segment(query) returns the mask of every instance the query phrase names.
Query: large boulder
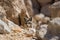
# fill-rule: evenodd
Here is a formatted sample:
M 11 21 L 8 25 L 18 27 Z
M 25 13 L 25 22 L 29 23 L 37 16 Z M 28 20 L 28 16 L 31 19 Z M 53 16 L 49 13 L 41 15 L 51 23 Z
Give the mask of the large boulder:
M 47 38 L 49 40 L 59 40 L 60 38 L 60 24 L 59 26 L 60 22 L 59 23 L 60 19 L 60 18 L 55 18 L 53 19 L 48 23 L 47 32 L 45 36 L 45 38 Z
M 41 10 L 41 14 L 42 12 L 45 16 L 49 16 L 50 18 L 51 14 L 50 16 L 51 13 L 49 9 L 49 6 L 51 5 L 46 5 L 42 7 Z
M 42 6 L 46 6 L 45 5 L 52 2 L 52 0 L 38 0 L 38 1 Z
M 60 1 L 58 2 L 56 2 L 52 4 L 49 8 L 50 12 L 51 12 L 51 16 L 52 18 L 59 17 L 60 17 Z
M 7 23 L 1 20 L 0 21 L 0 33 L 4 33 L 2 34 L 7 33 L 11 33 L 12 31 L 15 32 L 21 32 L 21 28 L 17 25 L 11 21 L 7 19 L 6 21 L 9 21 Z
M 55 2 L 60 1 L 60 0 L 55 0 Z
M 24 13 L 29 17 L 29 15 L 26 7 L 25 4 L 24 0 L 13 0 L 15 1 L 9 0 L 3 0 L 5 1 L 0 1 L 1 3 L 0 4 L 6 11 L 6 15 L 8 19 L 12 21 L 16 24 L 20 25 L 20 20 L 19 15 L 20 17 L 19 13 L 20 14 L 22 9 L 23 9 L 27 12 Z
M 0 33 L 10 33 L 11 31 L 11 30 L 8 26 L 4 21 L 0 20 Z
M 25 5 L 28 12 L 31 17 L 33 16 L 33 9 L 32 0 L 24 0 Z

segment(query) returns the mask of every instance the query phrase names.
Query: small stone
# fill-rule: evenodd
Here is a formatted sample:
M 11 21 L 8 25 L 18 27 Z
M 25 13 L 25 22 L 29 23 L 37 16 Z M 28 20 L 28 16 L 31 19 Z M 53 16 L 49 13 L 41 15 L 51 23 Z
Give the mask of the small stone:
M 47 30 L 48 25 L 46 24 L 40 26 L 39 35 L 41 38 L 44 38 L 45 34 L 46 36 Z
M 55 17 L 57 18 L 52 19 L 50 22 L 54 24 L 60 25 L 60 17 Z
M 42 23 L 48 23 L 50 20 L 50 18 L 48 17 L 46 17 L 42 19 Z
M 56 36 L 54 36 L 54 37 L 49 40 L 58 40 L 60 38 Z
M 45 15 L 41 13 L 42 14 L 35 15 L 35 19 L 38 20 L 42 20 L 45 16 Z
M 49 8 L 49 9 L 51 13 L 51 18 L 53 18 L 60 17 L 60 1 L 53 3 Z
M 43 6 L 44 6 L 52 1 L 50 0 L 38 0 L 39 3 Z

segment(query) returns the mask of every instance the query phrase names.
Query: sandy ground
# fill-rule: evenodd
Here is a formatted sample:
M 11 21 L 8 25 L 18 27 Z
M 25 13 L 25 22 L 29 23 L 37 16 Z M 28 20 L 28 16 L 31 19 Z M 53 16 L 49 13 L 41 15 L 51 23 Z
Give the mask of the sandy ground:
M 16 32 L 8 34 L 0 34 L 0 40 L 32 40 L 32 37 L 27 37 L 21 32 L 14 33 Z

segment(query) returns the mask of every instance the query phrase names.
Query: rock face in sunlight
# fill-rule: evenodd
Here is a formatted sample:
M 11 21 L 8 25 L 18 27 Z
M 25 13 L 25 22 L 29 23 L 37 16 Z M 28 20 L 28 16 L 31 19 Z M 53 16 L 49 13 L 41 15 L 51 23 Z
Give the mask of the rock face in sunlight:
M 46 36 L 47 30 L 48 25 L 45 24 L 40 26 L 39 35 L 41 38 L 44 38 L 45 34 Z
M 49 7 L 51 12 L 51 16 L 52 18 L 59 17 L 60 17 L 60 1 L 58 2 L 53 3 L 50 7 Z
M 13 0 L 15 1 L 9 0 L 3 0 L 5 1 L 1 1 L 2 8 L 3 7 L 6 11 L 6 15 L 8 19 L 12 21 L 16 24 L 20 25 L 19 21 L 20 21 L 19 15 L 20 16 L 19 14 L 21 13 L 22 9 L 26 11 L 25 13 L 27 16 L 28 18 L 29 16 L 27 9 L 25 5 L 24 0 Z M 4 5 L 3 6 L 3 4 L 4 4 Z M 28 5 L 27 4 L 27 6 L 28 6 Z
M 51 13 L 49 9 L 49 7 L 51 5 L 46 5 L 41 8 L 41 13 L 42 13 L 47 16 L 52 16 L 50 15 Z
M 39 3 L 43 6 L 52 1 L 53 0 L 38 0 Z
M 31 17 L 33 16 L 33 9 L 32 0 L 24 0 L 26 8 L 28 12 Z
M 0 40 L 60 40 L 60 1 L 58 0 L 0 0 Z
M 0 33 L 10 33 L 11 31 L 11 30 L 6 23 L 1 20 L 0 21 Z
M 51 23 L 56 24 L 60 26 L 60 18 L 58 17 L 54 18 L 51 22 Z
M 20 27 L 11 21 L 9 20 L 4 19 L 6 20 L 1 20 L 0 18 L 0 33 L 4 33 L 2 34 L 7 33 L 11 33 L 12 31 L 16 31 L 20 32 L 21 31 Z M 8 22 L 5 22 L 6 21 Z

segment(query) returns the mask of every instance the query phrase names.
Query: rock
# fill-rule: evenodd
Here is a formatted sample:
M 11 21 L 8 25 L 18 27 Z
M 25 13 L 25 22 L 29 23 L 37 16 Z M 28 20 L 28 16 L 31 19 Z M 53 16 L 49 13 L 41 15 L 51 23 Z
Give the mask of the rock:
M 6 13 L 3 7 L 1 5 L 0 8 L 0 19 L 3 19 L 6 15 Z
M 30 0 L 24 0 L 25 4 L 26 7 L 28 12 L 31 17 L 33 16 L 33 8 L 32 1 Z
M 36 15 L 32 18 L 34 18 L 33 21 L 35 20 L 36 21 L 43 23 L 47 23 L 51 20 L 50 19 L 49 17 L 44 17 L 46 16 L 42 13 L 37 15 Z
M 4 6 L 3 4 L 3 7 L 6 11 L 6 15 L 8 19 L 14 22 L 14 23 L 19 25 L 19 22 L 17 17 L 18 15 L 17 16 L 18 12 L 16 11 L 18 9 L 16 7 L 16 10 L 13 8 L 14 6 L 13 5 L 15 4 L 11 3 L 14 1 L 8 0 L 10 1 L 7 0 L 5 0 L 0 2 L 3 2 Z M 2 4 L 1 3 L 1 5 L 2 5 Z M 15 15 L 15 13 L 16 13 L 16 14 Z M 16 19 L 15 20 L 15 18 L 16 18 Z
M 42 20 L 45 16 L 45 15 L 41 13 L 42 14 L 39 14 L 35 15 L 35 20 Z
M 15 24 L 17 24 L 17 25 L 21 25 L 19 24 L 19 18 L 16 17 L 16 16 L 14 16 L 13 12 L 12 12 L 13 10 L 9 10 L 9 11 L 8 10 L 6 14 L 7 14 L 7 17 L 10 21 L 14 22 Z M 13 15 L 13 16 L 12 15 Z M 14 17 L 13 16 L 14 16 Z
M 11 30 L 12 31 L 17 32 L 21 32 L 22 30 L 23 29 L 19 27 L 19 26 L 12 22 L 13 21 L 8 20 L 8 25 Z
M 55 2 L 60 1 L 60 0 L 55 0 Z
M 59 37 L 55 36 L 50 39 L 51 40 L 59 40 Z
M 36 29 L 33 28 L 29 28 L 29 32 L 32 34 L 33 34 L 34 37 L 36 32 Z
M 36 29 L 37 25 L 40 25 L 41 24 L 43 19 L 44 19 L 45 15 L 41 13 L 42 14 L 38 14 L 32 17 L 32 27 Z
M 49 8 L 50 12 L 51 12 L 51 16 L 52 18 L 59 17 L 60 17 L 60 1 L 58 2 L 56 2 L 52 4 Z
M 41 8 L 41 13 L 45 15 L 45 16 L 49 16 L 50 18 L 51 14 L 50 16 L 51 13 L 49 9 L 49 6 L 51 5 L 46 5 Z
M 6 13 L 3 7 L 1 5 L 0 7 L 0 33 L 10 33 L 11 31 L 12 30 L 8 27 L 6 17 Z
M 20 15 L 19 14 L 20 14 L 22 9 L 24 9 L 26 11 L 25 13 L 26 13 L 27 17 L 31 17 L 29 16 L 24 0 L 14 0 L 13 2 L 12 0 L 4 0 L 4 1 L 1 1 L 1 4 L 0 5 L 3 5 L 2 7 L 6 10 L 6 15 L 9 20 L 13 21 L 16 24 L 20 25 L 20 18 L 19 17 Z M 4 4 L 4 5 L 3 4 Z
M 44 6 L 48 3 L 52 1 L 53 0 L 38 0 L 39 3 L 43 6 Z
M 2 20 L 0 20 L 0 33 L 4 33 L 2 34 L 7 33 L 11 33 L 12 31 L 17 32 L 21 32 L 22 29 L 17 25 L 11 21 L 7 19 L 6 18 L 7 23 Z
M 41 13 L 40 12 L 41 7 L 38 1 L 39 0 L 31 0 L 33 9 L 34 15 L 37 14 Z M 36 6 L 37 6 L 37 7 L 36 8 Z
M 0 33 L 10 33 L 11 31 L 11 30 L 8 26 L 4 21 L 0 20 Z
M 45 38 L 49 40 L 53 40 L 53 39 L 57 40 L 60 39 L 60 35 L 59 37 L 60 33 L 59 35 L 60 30 L 60 26 L 55 23 L 53 25 L 54 20 L 53 22 L 48 23 L 47 32 L 45 36 Z M 56 37 L 57 35 L 57 39 L 55 39 L 55 35 Z
M 56 24 L 60 26 L 60 17 L 57 17 L 55 18 L 50 21 L 52 24 Z
M 47 30 L 48 25 L 45 24 L 40 26 L 39 35 L 41 38 L 44 38 L 45 34 L 46 36 Z
M 1 32 L 0 33 L 10 33 L 12 31 L 12 29 L 17 31 L 17 30 L 20 31 L 20 27 L 18 26 L 14 23 L 6 18 L 6 17 L 7 16 L 5 11 L 7 11 L 3 8 L 3 6 L 0 6 L 0 11 L 1 13 L 0 13 L 0 28 L 2 29 L 0 30 Z M 11 13 L 9 17 L 11 16 Z M 8 14 L 9 15 L 9 14 Z M 16 28 L 15 27 L 16 27 Z M 14 29 L 15 28 L 15 29 Z
M 17 10 L 17 17 L 19 13 L 20 14 L 22 9 L 23 9 L 27 12 L 24 13 L 26 14 L 28 18 L 30 17 L 27 10 L 26 6 L 24 2 L 24 0 L 16 0 L 12 2 L 13 7 L 15 10 L 16 12 Z M 14 7 L 14 5 L 15 5 L 15 6 Z M 23 7 L 22 8 L 22 6 L 23 6 Z M 16 14 L 15 13 L 15 15 L 16 15 Z
M 50 20 L 50 18 L 48 17 L 44 17 L 42 21 L 42 23 L 48 23 Z
M 34 28 L 30 28 L 24 31 L 26 32 L 24 33 L 26 37 L 35 37 L 36 30 Z
M 48 21 L 50 21 L 50 18 L 48 17 L 43 18 Z

